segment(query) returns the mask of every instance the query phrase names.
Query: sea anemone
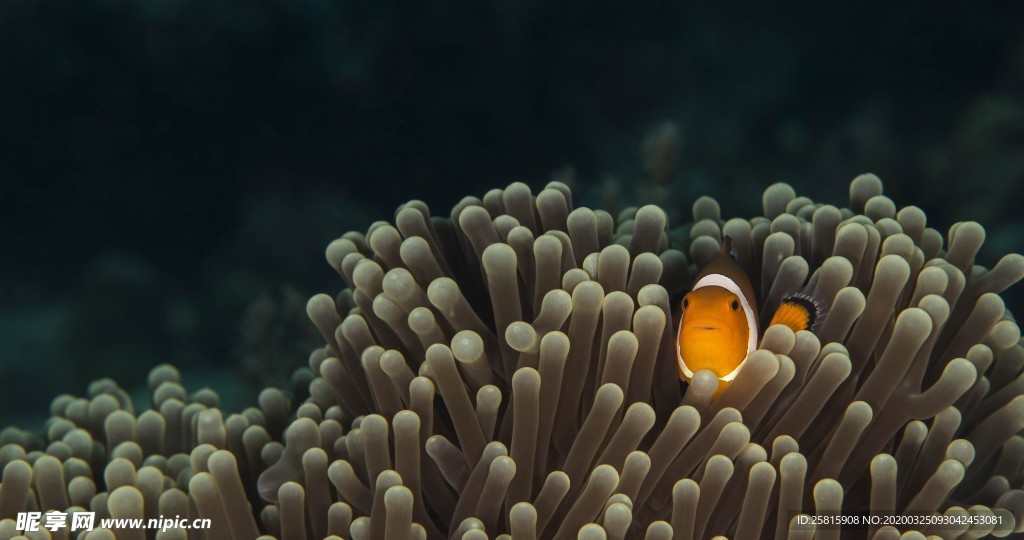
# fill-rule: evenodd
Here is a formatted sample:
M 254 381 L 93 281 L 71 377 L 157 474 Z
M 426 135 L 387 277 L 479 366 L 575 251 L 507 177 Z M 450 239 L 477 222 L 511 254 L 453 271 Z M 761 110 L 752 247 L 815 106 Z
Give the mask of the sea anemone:
M 1009 254 L 990 269 L 974 264 L 985 230 L 973 221 L 952 225 L 946 243 L 918 207 L 897 208 L 873 174 L 852 181 L 848 209 L 813 202 L 782 183 L 763 192 L 763 217 L 723 220 L 717 202 L 704 196 L 693 203 L 693 223 L 671 229 L 664 210 L 654 205 L 610 213 L 573 206 L 571 190 L 555 181 L 535 195 L 521 182 L 458 202 L 448 218 L 431 216 L 424 202 L 412 201 L 399 208 L 394 220 L 343 235 L 328 246 L 325 257 L 348 286 L 337 294 L 311 297 L 306 310 L 326 341 L 295 378 L 310 397 L 296 407 L 280 389 L 266 389 L 255 407 L 225 417 L 212 390 L 187 394 L 175 369 L 163 365 L 151 373 L 152 408 L 138 414 L 126 393 L 108 380 L 92 384 L 88 398 L 58 397 L 41 446 L 30 435 L 10 429 L 1 436 L 0 538 L 13 537 L 14 513 L 28 509 L 90 508 L 102 516 L 191 516 L 211 519 L 212 531 L 170 529 L 155 538 L 337 538 L 361 540 L 439 538 L 836 538 L 843 536 L 972 538 L 1024 531 L 1024 351 L 1020 331 L 998 294 L 1024 276 L 1024 257 Z M 720 392 L 716 376 L 705 370 L 680 383 L 674 342 L 674 305 L 696 271 L 717 253 L 725 235 L 757 289 L 764 321 L 786 293 L 804 292 L 830 307 L 815 333 L 772 325 L 733 383 Z M 125 529 L 116 538 L 142 538 L 144 533 Z M 92 531 L 88 539 L 111 538 L 111 533 Z

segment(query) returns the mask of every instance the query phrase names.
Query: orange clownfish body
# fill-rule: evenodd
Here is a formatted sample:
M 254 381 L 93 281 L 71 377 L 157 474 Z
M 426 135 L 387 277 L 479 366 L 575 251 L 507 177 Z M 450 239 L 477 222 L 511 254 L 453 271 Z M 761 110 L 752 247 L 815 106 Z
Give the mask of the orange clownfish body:
M 744 271 L 729 254 L 731 239 L 725 236 L 722 246 L 722 252 L 699 273 L 691 290 L 682 301 L 682 314 L 679 324 L 677 340 L 677 357 L 681 380 L 690 380 L 698 370 L 709 369 L 718 376 L 720 390 L 736 377 L 749 354 L 758 347 L 759 331 L 756 297 L 749 279 Z M 769 325 L 784 324 L 795 331 L 812 329 L 821 316 L 821 308 L 817 302 L 805 296 L 797 294 L 785 297 Z

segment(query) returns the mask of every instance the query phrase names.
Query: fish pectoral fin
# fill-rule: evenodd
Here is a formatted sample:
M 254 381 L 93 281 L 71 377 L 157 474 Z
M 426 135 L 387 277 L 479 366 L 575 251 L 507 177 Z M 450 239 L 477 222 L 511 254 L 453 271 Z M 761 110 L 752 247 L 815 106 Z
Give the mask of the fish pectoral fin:
M 823 310 L 819 302 L 809 296 L 801 295 L 794 295 L 784 298 L 780 306 L 774 315 L 769 325 L 781 324 L 786 326 L 795 332 L 802 330 L 813 330 L 820 321 Z

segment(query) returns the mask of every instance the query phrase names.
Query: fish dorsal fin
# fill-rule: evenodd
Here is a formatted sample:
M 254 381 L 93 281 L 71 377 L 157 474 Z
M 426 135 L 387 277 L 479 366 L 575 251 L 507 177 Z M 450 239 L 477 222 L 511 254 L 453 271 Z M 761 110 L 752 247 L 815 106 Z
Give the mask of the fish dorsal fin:
M 720 252 L 721 255 L 732 256 L 732 252 L 731 245 L 732 240 L 730 236 L 725 235 L 721 243 Z

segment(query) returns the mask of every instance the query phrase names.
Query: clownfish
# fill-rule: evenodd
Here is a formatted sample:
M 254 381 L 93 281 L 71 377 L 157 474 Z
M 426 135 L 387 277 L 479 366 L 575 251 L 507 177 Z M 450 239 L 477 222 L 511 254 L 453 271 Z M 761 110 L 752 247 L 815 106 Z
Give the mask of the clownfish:
M 731 238 L 726 236 L 722 242 L 721 251 L 697 276 L 691 291 L 681 300 L 681 315 L 677 336 L 677 358 L 681 380 L 689 381 L 698 370 L 709 369 L 719 377 L 719 392 L 736 377 L 749 354 L 756 350 L 759 342 L 758 308 L 753 288 L 745 272 L 730 254 Z M 813 298 L 797 292 L 783 298 L 769 325 L 782 324 L 796 331 L 813 330 L 823 315 L 823 305 Z

